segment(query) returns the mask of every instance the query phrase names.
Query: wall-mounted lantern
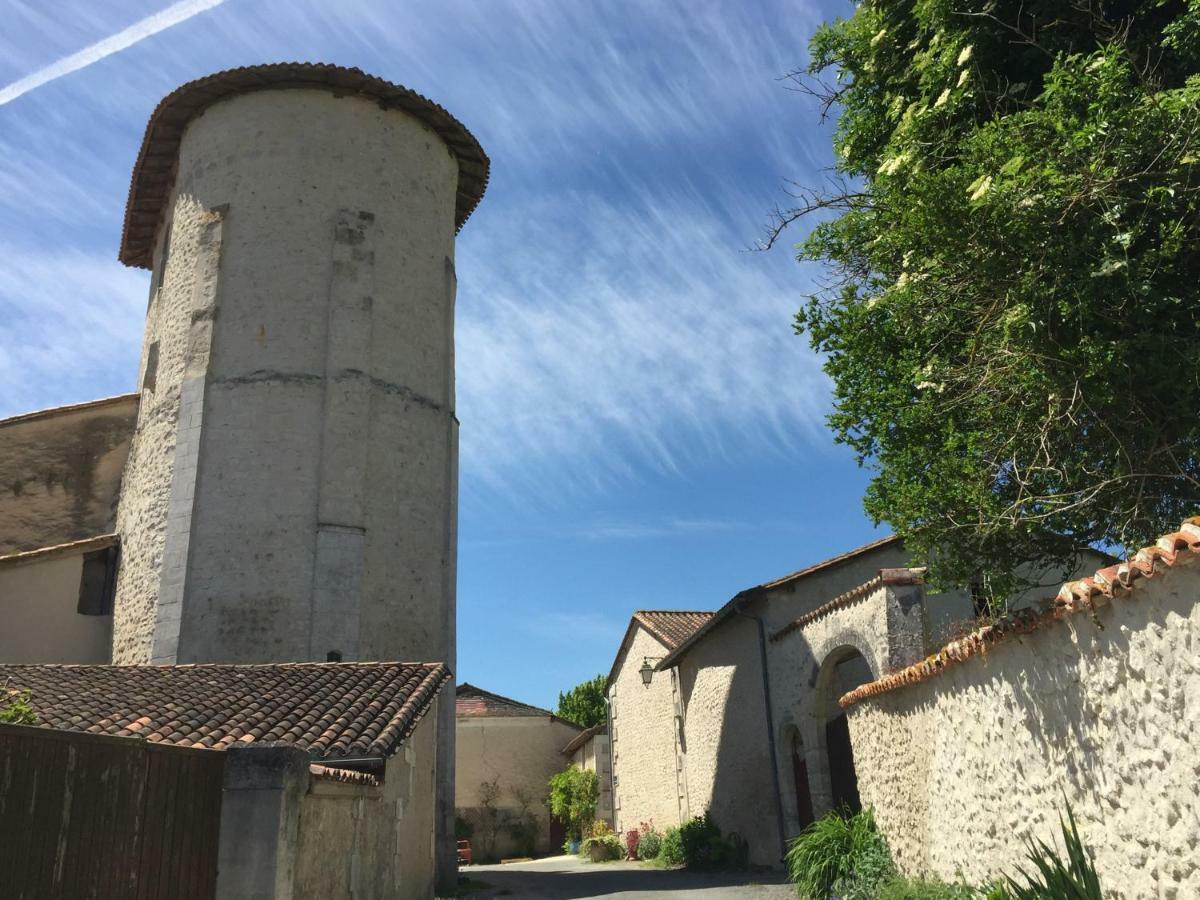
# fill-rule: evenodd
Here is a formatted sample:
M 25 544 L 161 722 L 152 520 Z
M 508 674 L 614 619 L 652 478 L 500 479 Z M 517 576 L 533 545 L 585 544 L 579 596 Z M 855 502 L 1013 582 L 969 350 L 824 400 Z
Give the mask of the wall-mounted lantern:
M 653 674 L 653 669 L 648 659 L 646 659 L 643 664 L 640 670 L 641 677 L 644 685 L 651 685 Z
M 651 684 L 654 672 L 650 657 L 644 657 L 644 661 L 642 666 L 639 670 L 643 684 L 648 687 Z M 656 660 L 662 659 L 662 657 L 652 658 Z

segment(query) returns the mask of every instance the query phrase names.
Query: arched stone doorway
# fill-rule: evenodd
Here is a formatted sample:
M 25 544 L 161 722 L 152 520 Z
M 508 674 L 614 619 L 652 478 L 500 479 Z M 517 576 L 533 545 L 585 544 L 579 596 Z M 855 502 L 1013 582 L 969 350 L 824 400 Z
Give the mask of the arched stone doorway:
M 787 830 L 790 834 L 797 834 L 814 821 L 814 809 L 807 751 L 800 729 L 793 724 L 784 726 L 780 734 L 780 764 L 783 770 L 783 788 L 786 792 L 785 803 Z
M 816 805 L 821 812 L 832 810 L 860 811 L 861 807 L 847 717 L 837 701 L 841 696 L 858 686 L 875 679 L 871 667 L 863 653 L 854 646 L 844 645 L 830 652 L 822 663 L 816 688 L 814 730 L 820 745 L 820 753 L 816 755 L 822 768 L 821 795 Z

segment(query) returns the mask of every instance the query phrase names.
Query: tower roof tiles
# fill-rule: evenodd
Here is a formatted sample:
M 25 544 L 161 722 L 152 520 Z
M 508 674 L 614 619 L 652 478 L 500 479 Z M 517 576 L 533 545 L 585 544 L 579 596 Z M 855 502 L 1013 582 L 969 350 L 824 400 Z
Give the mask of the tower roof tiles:
M 152 112 L 134 167 L 118 257 L 121 262 L 133 267 L 150 268 L 156 233 L 174 184 L 180 143 L 189 122 L 209 106 L 227 97 L 268 89 L 307 88 L 363 97 L 378 103 L 381 107 L 401 110 L 421 121 L 443 140 L 458 160 L 459 172 L 455 218 L 456 230 L 462 227 L 481 199 L 488 183 L 490 160 L 475 137 L 443 107 L 407 88 L 367 74 L 358 69 L 327 64 L 287 62 L 229 69 L 186 83 L 166 96 Z

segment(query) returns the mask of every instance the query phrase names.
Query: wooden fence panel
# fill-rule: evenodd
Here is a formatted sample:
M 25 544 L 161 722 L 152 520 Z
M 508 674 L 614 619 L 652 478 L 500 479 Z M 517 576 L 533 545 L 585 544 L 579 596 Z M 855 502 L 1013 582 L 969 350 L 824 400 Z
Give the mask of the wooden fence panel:
M 224 753 L 165 746 L 134 739 L 71 733 L 31 727 L 0 726 L 0 897 L 25 900 L 211 900 L 215 892 Z

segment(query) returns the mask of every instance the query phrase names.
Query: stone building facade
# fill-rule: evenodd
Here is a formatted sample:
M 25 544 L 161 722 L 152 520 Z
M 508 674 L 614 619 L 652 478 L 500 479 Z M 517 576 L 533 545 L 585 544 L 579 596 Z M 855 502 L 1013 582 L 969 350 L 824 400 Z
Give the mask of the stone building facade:
M 611 755 L 607 724 L 600 724 L 584 730 L 563 747 L 561 752 L 568 762 L 586 771 L 595 772 L 597 776 L 598 794 L 595 818 L 615 828 L 613 813 L 613 797 Z
M 486 189 L 489 161 L 474 137 L 444 109 L 407 89 L 351 69 L 313 64 L 276 64 L 222 72 L 184 85 L 163 100 L 151 116 L 134 170 L 119 255 L 124 263 L 150 270 L 152 278 L 136 395 L 0 422 L 0 605 L 22 610 L 47 588 L 38 616 L 22 616 L 0 645 L 0 662 L 27 659 L 147 664 L 433 659 L 454 667 L 458 424 L 454 396 L 454 239 Z M 454 713 L 448 702 L 438 709 L 437 818 L 442 882 L 453 872 Z M 82 613 L 85 581 L 102 580 L 99 620 L 81 623 L 69 609 L 76 571 Z M 110 550 L 106 573 L 86 561 L 98 542 Z M 52 637 L 54 617 L 70 625 Z
M 618 827 L 635 827 L 644 810 L 655 814 L 654 824 L 662 828 L 708 812 L 723 831 L 735 832 L 748 842 L 752 863 L 780 866 L 788 841 L 817 816 L 840 806 L 858 807 L 857 761 L 847 718 L 837 699 L 857 686 L 916 661 L 974 617 L 973 601 L 967 589 L 926 594 L 922 570 L 907 568 L 908 557 L 899 538 L 886 538 L 741 592 L 668 649 L 634 618 L 609 680 L 614 732 L 613 761 Z M 1013 599 L 1014 608 L 1033 602 L 1037 588 Z M 1085 553 L 1081 567 L 1104 562 L 1102 555 Z M 653 665 L 648 686 L 639 670 L 647 658 Z M 622 731 L 639 736 L 632 749 L 622 740 Z
M 679 684 L 674 674 L 644 682 L 643 669 L 649 670 L 709 618 L 710 612 L 640 611 L 633 615 L 611 670 L 607 684 L 615 828 L 622 832 L 635 829 L 644 821 L 660 828 L 676 825 L 688 817 L 688 795 L 679 717 Z
M 546 804 L 550 778 L 566 767 L 561 750 L 583 732 L 582 728 L 542 709 L 463 683 L 456 688 L 456 758 L 455 813 L 471 830 L 474 861 L 554 853 L 560 851 L 565 835 Z

